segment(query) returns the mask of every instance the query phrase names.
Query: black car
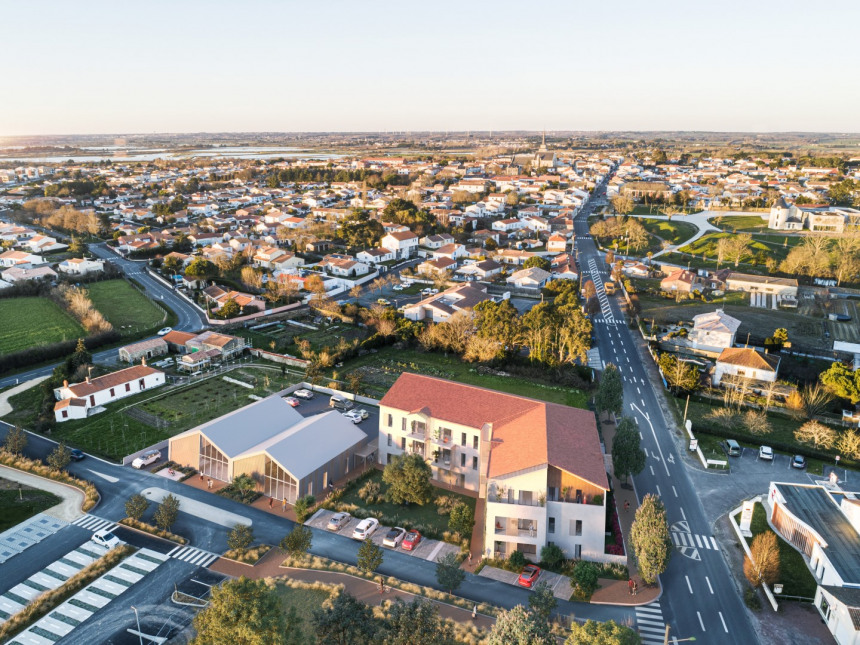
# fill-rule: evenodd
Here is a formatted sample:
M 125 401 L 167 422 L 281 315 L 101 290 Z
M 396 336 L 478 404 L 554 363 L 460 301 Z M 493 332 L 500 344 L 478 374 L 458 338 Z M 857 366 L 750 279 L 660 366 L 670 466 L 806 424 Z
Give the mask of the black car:
M 795 455 L 792 459 L 791 466 L 794 468 L 801 469 L 805 468 L 807 464 L 804 456 L 800 455 Z
M 81 450 L 77 449 L 70 449 L 70 458 L 75 461 L 79 461 L 85 459 L 85 454 Z

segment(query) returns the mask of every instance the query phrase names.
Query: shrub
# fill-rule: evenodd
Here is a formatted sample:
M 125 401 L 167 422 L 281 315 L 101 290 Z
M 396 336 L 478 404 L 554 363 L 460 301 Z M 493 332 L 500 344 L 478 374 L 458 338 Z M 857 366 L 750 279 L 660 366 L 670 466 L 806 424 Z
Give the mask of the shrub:
M 561 548 L 558 545 L 552 544 L 542 547 L 540 554 L 542 563 L 549 569 L 557 569 L 564 561 L 564 554 Z
M 98 491 L 93 483 L 76 477 L 64 471 L 57 471 L 37 460 L 13 454 L 4 448 L 0 448 L 0 464 L 42 477 L 70 485 L 80 489 L 85 493 L 85 499 L 81 509 L 85 512 L 91 510 L 98 502 L 100 498 Z
M 593 563 L 586 561 L 580 561 L 575 564 L 571 575 L 571 579 L 575 588 L 574 594 L 577 599 L 582 600 L 588 599 L 598 588 L 599 569 Z
M 315 503 L 315 499 L 313 495 L 307 495 L 298 499 L 297 499 L 294 505 L 294 510 L 297 520 L 301 525 L 305 522 L 311 513 L 311 509 Z
M 148 523 L 130 518 L 124 518 L 119 521 L 120 524 L 151 534 L 180 544 L 187 544 L 188 540 L 183 537 L 166 530 L 162 530 Z
M 381 486 L 379 482 L 373 481 L 368 481 L 359 489 L 358 494 L 360 499 L 369 505 L 372 505 L 382 501 Z
M 253 530 L 250 526 L 242 524 L 236 524 L 229 534 L 227 540 L 228 548 L 235 551 L 243 551 L 247 549 L 254 540 Z
M 467 504 L 460 502 L 451 510 L 449 520 L 449 529 L 457 534 L 462 538 L 470 538 L 475 524 L 474 515 L 472 510 Z
M 760 611 L 762 606 L 760 598 L 758 594 L 755 589 L 749 588 L 744 591 L 744 601 L 747 607 L 751 610 L 756 611 Z
M 511 567 L 515 570 L 519 570 L 525 565 L 527 561 L 523 553 L 519 550 L 515 550 L 511 552 L 508 558 L 508 562 Z
M 435 502 L 438 514 L 442 516 L 449 515 L 454 507 L 458 504 L 458 500 L 452 496 L 440 495 L 436 498 Z

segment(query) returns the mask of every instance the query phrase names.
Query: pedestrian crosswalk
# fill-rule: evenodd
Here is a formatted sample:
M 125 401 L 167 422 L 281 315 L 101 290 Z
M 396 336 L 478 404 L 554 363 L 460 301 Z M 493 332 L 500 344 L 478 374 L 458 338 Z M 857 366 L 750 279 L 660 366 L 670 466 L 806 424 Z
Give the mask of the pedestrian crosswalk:
M 714 537 L 677 531 L 671 531 L 670 534 L 676 547 L 693 547 L 707 549 L 718 550 L 718 546 Z
M 665 623 L 659 601 L 656 601 L 647 605 L 635 607 L 636 620 L 636 624 L 642 640 L 642 643 L 648 645 L 656 645 L 664 643 L 665 631 Z
M 600 306 L 604 321 L 608 323 L 614 323 L 614 316 L 607 296 L 604 288 L 603 283 L 596 260 L 593 258 L 589 258 L 588 263 L 592 279 L 594 283 L 597 296 Z
M 118 527 L 117 523 L 94 516 L 93 515 L 85 514 L 72 522 L 72 524 L 79 527 L 93 532 L 94 533 L 103 529 L 107 529 L 112 530 Z
M 220 557 L 218 555 L 198 548 L 187 546 L 177 546 L 167 554 L 169 557 L 193 564 L 203 567 L 206 567 Z

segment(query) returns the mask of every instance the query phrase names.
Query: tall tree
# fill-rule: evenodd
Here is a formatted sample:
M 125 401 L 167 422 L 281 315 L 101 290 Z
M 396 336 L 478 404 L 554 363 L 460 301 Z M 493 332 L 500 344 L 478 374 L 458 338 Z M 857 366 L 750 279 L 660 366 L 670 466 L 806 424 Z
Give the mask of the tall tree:
M 848 400 L 855 405 L 860 402 L 860 370 L 854 370 L 840 362 L 834 362 L 829 369 L 819 375 L 820 382 L 834 395 Z
M 157 526 L 163 530 L 169 530 L 171 526 L 175 523 L 178 518 L 180 503 L 178 499 L 170 493 L 161 503 L 156 510 L 153 518 Z
M 383 481 L 389 486 L 385 496 L 390 503 L 404 505 L 412 503 L 422 505 L 429 503 L 432 498 L 432 490 L 430 482 L 432 475 L 432 470 L 420 455 L 414 454 L 400 455 L 391 457 L 383 472 Z
M 541 580 L 534 588 L 532 593 L 529 597 L 529 610 L 535 616 L 549 622 L 551 614 L 558 604 L 551 587 L 545 582 Z
M 533 267 L 542 269 L 546 271 L 549 271 L 551 267 L 551 264 L 549 260 L 541 256 L 534 256 L 529 258 L 524 262 L 523 267 L 524 269 L 533 268 Z
M 378 569 L 383 563 L 383 553 L 381 548 L 371 540 L 368 536 L 362 543 L 358 550 L 357 557 L 357 566 L 363 571 L 367 573 L 372 573 Z
M 296 524 L 290 533 L 285 536 L 281 541 L 279 547 L 293 557 L 301 557 L 307 554 L 312 544 L 312 533 L 310 528 L 300 524 Z
M 254 538 L 252 526 L 243 524 L 236 524 L 230 532 L 227 539 L 228 548 L 232 550 L 243 551 L 247 549 L 252 543 Z
M 608 363 L 601 376 L 597 392 L 595 395 L 595 407 L 600 412 L 607 412 L 616 414 L 620 414 L 623 408 L 623 386 L 621 374 L 617 367 L 613 363 Z
M 465 577 L 465 572 L 460 567 L 460 562 L 458 556 L 452 552 L 446 552 L 445 554 L 437 558 L 436 567 L 436 574 L 437 580 L 441 587 L 451 593 L 458 589 Z
M 306 642 L 300 628 L 301 620 L 294 611 L 284 612 L 276 592 L 262 580 L 250 580 L 242 577 L 237 580 L 228 580 L 212 589 L 208 606 L 195 617 L 193 623 L 197 633 L 192 645 L 221 645 L 228 643 L 239 645 L 292 645 Z
M 454 645 L 460 641 L 455 640 L 452 623 L 440 618 L 436 604 L 428 600 L 416 599 L 409 603 L 398 601 L 393 603 L 389 608 L 385 623 L 384 645 Z
M 779 579 L 780 569 L 780 562 L 779 547 L 776 535 L 773 531 L 766 531 L 755 536 L 750 545 L 750 556 L 745 556 L 743 568 L 744 573 L 751 585 L 756 588 L 763 583 L 771 584 Z
M 470 506 L 462 502 L 453 507 L 450 513 L 448 526 L 450 530 L 459 535 L 461 539 L 468 539 L 472 534 L 475 522 L 474 514 Z
M 676 393 L 681 392 L 690 393 L 696 391 L 700 384 L 700 375 L 698 369 L 692 364 L 678 359 L 675 355 L 668 352 L 663 352 L 658 359 L 658 363 L 667 382 L 671 390 Z
M 487 645 L 550 645 L 555 643 L 555 638 L 550 634 L 548 623 L 518 604 L 512 609 L 503 611 L 497 618 L 495 623 L 486 640 Z
M 150 502 L 141 494 L 134 494 L 125 502 L 125 511 L 128 518 L 139 521 L 149 507 Z
M 657 576 L 665 571 L 671 554 L 672 542 L 669 535 L 669 530 L 665 508 L 660 498 L 652 494 L 647 494 L 638 509 L 630 533 L 630 537 L 640 574 L 645 582 L 649 584 L 656 582 Z
M 19 426 L 12 426 L 8 431 L 4 441 L 4 448 L 11 453 L 15 455 L 21 455 L 27 444 L 27 436 L 23 429 Z
M 640 435 L 634 421 L 628 417 L 623 417 L 618 424 L 612 443 L 612 459 L 615 476 L 620 477 L 625 481 L 629 475 L 637 475 L 642 472 L 646 463 L 647 456 L 640 443 Z
M 311 621 L 317 638 L 317 642 L 336 645 L 352 645 L 356 643 L 373 643 L 378 631 L 378 624 L 369 607 L 346 592 L 342 592 L 334 598 L 329 606 L 314 610 Z
M 46 459 L 48 465 L 55 470 L 62 470 L 68 465 L 71 459 L 71 453 L 67 446 L 64 442 L 60 442 L 48 456 Z

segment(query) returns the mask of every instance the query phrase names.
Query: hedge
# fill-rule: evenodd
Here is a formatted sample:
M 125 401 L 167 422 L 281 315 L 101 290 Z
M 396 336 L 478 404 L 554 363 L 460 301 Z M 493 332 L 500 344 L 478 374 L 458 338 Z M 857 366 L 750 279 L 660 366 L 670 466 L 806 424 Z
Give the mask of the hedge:
M 40 363 L 58 359 L 62 360 L 75 351 L 77 343 L 76 339 L 45 345 L 37 346 L 16 352 L 0 356 L 0 373 L 8 372 L 18 368 L 26 367 Z M 88 350 L 93 350 L 108 344 L 119 342 L 122 338 L 119 332 L 112 330 L 84 337 L 84 343 Z
M 88 480 L 80 479 L 62 470 L 55 470 L 39 461 L 11 453 L 5 448 L 0 448 L 0 464 L 46 478 L 76 487 L 85 493 L 85 499 L 81 508 L 86 513 L 98 503 L 100 496 L 94 484 Z

